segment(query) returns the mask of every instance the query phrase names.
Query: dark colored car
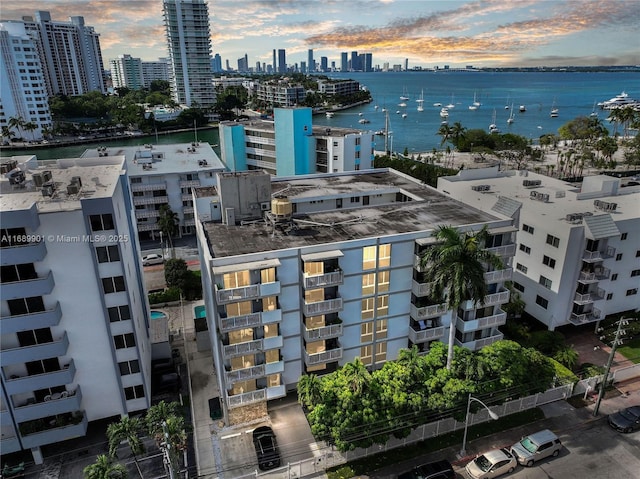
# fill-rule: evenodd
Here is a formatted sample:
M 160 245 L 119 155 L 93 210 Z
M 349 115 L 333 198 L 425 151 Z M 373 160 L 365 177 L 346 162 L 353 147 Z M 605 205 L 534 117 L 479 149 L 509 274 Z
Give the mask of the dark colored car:
M 621 432 L 628 433 L 640 428 L 640 405 L 636 405 L 621 410 L 608 416 L 608 422 L 611 427 Z
M 281 462 L 275 435 L 272 429 L 266 426 L 262 426 L 253 430 L 253 441 L 258 459 L 258 467 L 262 470 L 267 470 L 279 467 Z
M 156 394 L 167 393 L 171 392 L 176 393 L 180 391 L 182 385 L 180 376 L 174 372 L 163 374 L 156 379 L 154 383 L 154 393 Z
M 424 464 L 417 466 L 412 470 L 399 475 L 397 479 L 455 479 L 456 475 L 450 462 L 446 460 L 442 460 L 431 463 Z

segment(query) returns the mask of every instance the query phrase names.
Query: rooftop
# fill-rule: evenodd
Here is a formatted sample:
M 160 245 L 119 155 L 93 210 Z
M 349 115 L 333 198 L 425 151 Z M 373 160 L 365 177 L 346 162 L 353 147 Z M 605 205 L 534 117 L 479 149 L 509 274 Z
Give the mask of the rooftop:
M 146 144 L 135 146 L 106 146 L 88 149 L 82 154 L 80 158 L 96 158 L 108 156 L 124 156 L 126 160 L 126 167 L 129 176 L 176 174 L 194 172 L 199 170 L 216 171 L 226 171 L 226 167 L 212 148 L 210 144 L 204 142 L 194 143 L 179 144 Z M 152 167 L 143 166 L 150 163 Z M 201 163 L 205 160 L 206 164 Z
M 262 221 L 258 221 L 251 224 L 231 226 L 212 222 L 203 223 L 213 257 L 221 257 L 333 243 L 407 233 L 431 231 L 440 225 L 459 226 L 504 221 L 504 217 L 481 211 L 457 201 L 418 181 L 393 170 L 380 169 L 356 172 L 272 178 L 272 196 L 286 195 L 292 203 L 323 198 L 327 199 L 341 197 L 347 198 L 367 192 L 372 195 L 403 193 L 413 200 L 376 206 L 367 206 L 293 215 L 295 228 L 287 233 Z
M 2 164 L 18 164 L 13 172 L 21 171 L 25 180 L 18 184 L 11 184 L 9 179 L 10 173 L 3 174 L 0 178 L 0 211 L 11 211 L 29 209 L 35 202 L 39 212 L 51 212 L 76 210 L 81 208 L 80 200 L 90 198 L 107 198 L 112 196 L 123 169 L 124 158 L 122 156 L 91 159 L 66 159 L 38 161 L 35 155 L 29 156 L 17 156 L 3 159 Z M 33 176 L 41 174 L 48 170 L 51 175 L 51 180 L 56 186 L 51 196 L 43 195 L 42 188 L 37 186 Z M 82 181 L 77 193 L 71 193 L 67 188 L 76 176 Z
M 344 127 L 328 127 L 320 125 L 312 126 L 312 133 L 317 136 L 331 136 L 335 137 L 340 136 L 344 136 L 353 134 L 372 133 L 368 130 L 364 130 Z M 275 131 L 275 123 L 273 120 L 253 119 L 238 122 L 232 121 L 224 121 L 220 124 L 227 126 L 241 125 L 248 129 L 260 130 L 264 131 L 273 132 Z

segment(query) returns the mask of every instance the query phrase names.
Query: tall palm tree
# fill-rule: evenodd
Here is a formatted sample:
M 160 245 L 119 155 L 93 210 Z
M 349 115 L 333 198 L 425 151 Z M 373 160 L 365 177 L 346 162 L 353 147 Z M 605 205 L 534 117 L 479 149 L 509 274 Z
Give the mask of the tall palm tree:
M 172 237 L 178 233 L 178 227 L 179 221 L 177 213 L 172 211 L 169 205 L 165 204 L 160 207 L 159 212 L 158 224 L 163 234 L 167 237 L 167 241 L 172 253 L 172 257 L 175 257 L 173 246 Z
M 133 418 L 126 416 L 120 418 L 119 422 L 109 424 L 107 428 L 107 435 L 109 446 L 109 454 L 115 457 L 117 454 L 117 449 L 122 441 L 127 441 L 134 457 L 134 461 L 141 478 L 143 477 L 138 462 L 138 455 L 145 453 L 145 448 L 141 439 L 141 435 L 143 431 L 143 421 L 139 418 Z
M 38 129 L 38 125 L 35 123 L 31 121 L 27 122 L 25 122 L 23 126 L 24 130 L 30 132 L 31 134 L 32 140 L 36 140 L 32 132 Z
M 11 130 L 8 126 L 2 126 L 1 133 L 1 135 L 3 139 L 4 142 L 5 140 L 10 142 L 12 138 L 16 136 L 15 132 Z
M 309 375 L 304 375 L 300 378 L 297 386 L 298 398 L 299 402 L 310 410 L 313 410 L 314 406 L 320 402 L 322 398 L 322 381 L 316 374 L 307 374 Z
M 21 117 L 19 116 L 17 117 L 10 117 L 8 123 L 8 127 L 13 130 L 15 128 L 17 129 L 19 134 L 21 138 L 22 136 L 22 129 L 25 124 L 25 120 Z
M 357 357 L 352 361 L 343 366 L 342 371 L 344 377 L 353 393 L 359 394 L 363 392 L 371 379 L 369 371 L 366 368 L 359 357 Z
M 113 462 L 111 457 L 103 454 L 97 456 L 95 463 L 85 467 L 83 470 L 84 479 L 127 479 L 128 475 L 126 467 L 121 464 Z
M 156 437 L 156 442 L 159 447 L 167 450 L 169 458 L 169 466 L 173 471 L 173 477 L 178 477 L 181 466 L 180 461 L 180 453 L 187 448 L 187 436 L 185 428 L 184 419 L 182 416 L 170 416 L 163 422 L 162 429 L 163 433 L 160 437 Z
M 163 400 L 157 404 L 150 407 L 145 416 L 145 420 L 148 432 L 150 436 L 157 437 L 157 435 L 162 433 L 163 422 L 170 417 L 180 415 L 180 404 L 177 402 L 172 402 L 168 403 Z
M 447 369 L 451 369 L 455 336 L 455 316 L 459 307 L 469 300 L 481 304 L 487 294 L 487 287 L 484 276 L 486 271 L 485 264 L 497 268 L 503 268 L 501 257 L 485 249 L 488 233 L 486 226 L 476 233 L 461 233 L 451 226 L 440 226 L 435 236 L 439 243 L 427 249 L 421 259 L 421 265 L 429 276 L 433 278 L 432 285 L 433 297 L 445 299 L 448 309 L 452 311 L 452 317 L 449 332 L 449 337 L 447 361 Z

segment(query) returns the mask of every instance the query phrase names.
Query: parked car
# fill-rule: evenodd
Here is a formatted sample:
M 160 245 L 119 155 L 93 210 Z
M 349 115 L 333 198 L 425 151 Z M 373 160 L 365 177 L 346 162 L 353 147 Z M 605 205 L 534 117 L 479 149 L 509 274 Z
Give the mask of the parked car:
M 180 391 L 182 385 L 180 377 L 178 373 L 174 372 L 171 372 L 160 375 L 162 376 L 155 378 L 155 383 L 153 389 L 155 394 L 170 393 L 176 393 Z
M 512 446 L 510 451 L 516 458 L 519 463 L 528 467 L 532 466 L 535 462 L 550 456 L 557 457 L 562 447 L 561 442 L 555 434 L 549 430 L 543 430 L 524 437 L 517 443 Z
M 446 460 L 442 460 L 434 462 L 420 465 L 409 471 L 399 475 L 397 479 L 455 479 L 456 475 L 450 462 Z
M 266 425 L 253 430 L 253 441 L 258 460 L 258 467 L 262 470 L 267 470 L 279 467 L 281 462 L 280 456 L 275 435 L 272 429 Z
M 636 429 L 640 429 L 640 405 L 635 405 L 621 410 L 608 416 L 608 421 L 609 425 L 618 431 L 626 433 L 629 433 Z
M 493 478 L 503 474 L 513 472 L 517 465 L 517 461 L 513 454 L 505 448 L 489 451 L 477 457 L 465 466 L 465 470 L 469 476 L 474 479 L 484 479 Z
M 143 266 L 145 266 L 161 264 L 164 262 L 164 257 L 160 254 L 153 253 L 142 257 L 142 262 Z

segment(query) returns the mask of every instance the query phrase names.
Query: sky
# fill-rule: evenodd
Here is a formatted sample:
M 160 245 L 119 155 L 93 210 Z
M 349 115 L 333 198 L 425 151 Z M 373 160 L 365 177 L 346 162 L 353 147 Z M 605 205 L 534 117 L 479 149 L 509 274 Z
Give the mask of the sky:
M 421 0 L 208 0 L 213 54 L 217 53 L 235 69 L 239 58 L 247 54 L 250 66 L 260 63 L 272 64 L 272 49 L 285 49 L 289 65 L 306 61 L 308 49 L 313 49 L 316 62 L 323 56 L 340 67 L 340 52 L 373 53 L 373 65 L 402 64 L 408 59 L 409 68 L 416 66 L 429 67 L 449 65 L 453 68 L 468 65 L 479 67 L 538 66 L 640 65 L 640 0 L 487 0 L 483 1 Z M 50 11 L 54 21 L 67 21 L 70 16 L 84 16 L 86 25 L 92 26 L 99 33 L 104 63 L 125 53 L 149 61 L 168 56 L 164 34 L 161 0 L 1 0 L 0 20 L 16 20 L 40 10 Z

